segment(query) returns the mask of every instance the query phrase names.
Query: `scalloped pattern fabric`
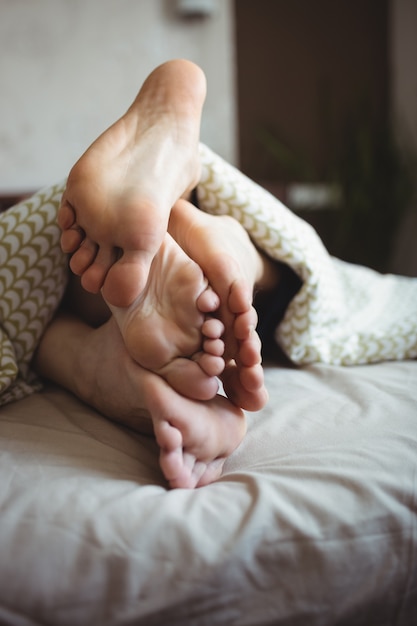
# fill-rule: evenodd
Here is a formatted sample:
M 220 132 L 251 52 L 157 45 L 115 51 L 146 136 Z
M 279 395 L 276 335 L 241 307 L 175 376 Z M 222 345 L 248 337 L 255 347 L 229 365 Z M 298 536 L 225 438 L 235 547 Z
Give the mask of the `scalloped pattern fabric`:
M 200 150 L 202 174 L 197 193 L 200 209 L 216 215 L 229 214 L 242 224 L 256 244 L 271 257 L 290 266 L 302 280 L 302 286 L 289 305 L 282 321 L 276 329 L 276 340 L 291 360 L 299 364 L 319 362 L 336 365 L 352 365 L 391 360 L 413 359 L 417 357 L 417 279 L 388 274 L 382 275 L 368 268 L 347 263 L 330 256 L 313 228 L 285 207 L 282 203 L 202 144 Z
M 60 303 L 67 283 L 67 256 L 62 253 L 60 246 L 60 230 L 55 221 L 65 182 L 40 191 L 30 198 L 0 214 L 0 405 L 19 399 L 32 393 L 40 388 L 40 383 L 30 368 L 30 364 L 41 336 Z

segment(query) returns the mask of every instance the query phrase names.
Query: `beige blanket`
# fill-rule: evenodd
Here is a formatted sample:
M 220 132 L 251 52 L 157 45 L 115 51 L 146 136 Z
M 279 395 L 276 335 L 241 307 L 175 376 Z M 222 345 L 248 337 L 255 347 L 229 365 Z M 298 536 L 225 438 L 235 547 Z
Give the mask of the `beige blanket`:
M 104 418 L 65 391 L 54 387 L 0 408 L 0 625 L 5 626 L 413 626 L 417 625 L 417 516 L 416 493 L 417 459 L 417 399 L 415 389 L 417 361 L 403 361 L 353 367 L 339 367 L 316 364 L 298 368 L 266 367 L 265 374 L 270 401 L 262 411 L 249 415 L 247 436 L 226 464 L 221 479 L 197 490 L 168 489 L 158 464 L 158 451 L 155 441 Z
M 203 167 L 202 179 L 198 187 L 198 197 L 201 208 L 212 214 L 230 214 L 243 225 L 257 245 L 273 258 L 289 265 L 303 281 L 302 287 L 290 304 L 283 320 L 276 330 L 276 340 L 291 359 L 300 364 L 318 362 L 348 365 L 415 358 L 417 354 L 417 279 L 390 275 L 381 275 L 367 268 L 346 263 L 330 256 L 312 227 L 289 210 L 274 197 L 202 145 L 200 150 Z

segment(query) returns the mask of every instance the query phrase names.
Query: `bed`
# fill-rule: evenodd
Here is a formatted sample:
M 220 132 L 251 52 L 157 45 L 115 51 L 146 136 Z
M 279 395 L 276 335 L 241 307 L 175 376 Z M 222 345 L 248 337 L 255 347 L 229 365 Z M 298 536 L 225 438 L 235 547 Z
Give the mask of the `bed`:
M 274 331 L 275 355 L 264 363 L 270 401 L 262 411 L 248 415 L 248 435 L 227 462 L 220 480 L 195 490 L 169 490 L 159 469 L 156 441 L 106 419 L 63 389 L 31 380 L 30 362 L 40 336 L 59 303 L 65 287 L 66 261 L 60 250 L 56 214 L 63 187 L 55 186 L 14 207 L 0 219 L 0 310 L 0 420 L 0 626 L 232 626 L 417 626 L 417 279 L 378 275 L 369 269 L 352 266 L 330 257 L 312 229 L 269 195 L 202 146 L 202 177 L 197 189 L 199 207 L 214 214 L 230 214 L 241 222 L 261 249 L 297 274 L 301 284 Z M 37 297 L 26 307 L 28 289 Z
M 168 490 L 158 466 L 158 453 L 154 440 L 109 421 L 60 388 L 52 387 L 0 408 L 1 486 L 0 511 L 0 624 L 18 626 L 39 624 L 55 626 L 186 625 L 380 625 L 413 626 L 417 621 L 417 361 L 350 367 L 315 365 L 298 368 L 277 362 L 266 365 L 266 379 L 271 398 L 265 410 L 250 415 L 248 436 L 228 461 L 220 481 L 196 490 Z

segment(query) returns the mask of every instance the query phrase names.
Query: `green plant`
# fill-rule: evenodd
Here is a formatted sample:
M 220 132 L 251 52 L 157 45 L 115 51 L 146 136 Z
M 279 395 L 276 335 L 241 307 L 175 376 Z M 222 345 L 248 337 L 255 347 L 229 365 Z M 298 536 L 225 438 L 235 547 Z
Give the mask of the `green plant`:
M 285 182 L 296 181 L 300 181 L 311 182 L 317 180 L 317 174 L 314 167 L 309 158 L 304 155 L 301 150 L 295 150 L 278 137 L 277 131 L 262 127 L 257 130 L 257 138 L 268 156 L 276 163 Z
M 368 115 L 355 115 L 348 125 L 342 151 L 335 170 L 336 180 L 342 191 L 342 199 L 336 233 L 336 247 L 340 252 L 340 256 L 354 262 L 361 263 L 382 271 L 386 270 L 395 234 L 406 210 L 409 206 L 414 192 L 413 159 L 410 153 L 400 148 L 390 124 L 374 125 Z
M 311 161 L 299 150 L 292 149 L 279 138 L 278 133 L 262 128 L 258 133 L 258 138 L 269 156 L 274 159 L 285 182 L 319 182 L 334 185 L 340 190 L 337 218 L 333 220 L 332 248 L 340 258 L 372 267 L 380 271 L 386 271 L 395 234 L 416 190 L 416 158 L 410 149 L 400 148 L 390 123 L 376 124 L 367 106 L 360 104 L 349 118 L 339 155 L 330 160 L 326 167 L 327 175 L 320 177 Z M 335 153 L 331 145 L 328 153 Z

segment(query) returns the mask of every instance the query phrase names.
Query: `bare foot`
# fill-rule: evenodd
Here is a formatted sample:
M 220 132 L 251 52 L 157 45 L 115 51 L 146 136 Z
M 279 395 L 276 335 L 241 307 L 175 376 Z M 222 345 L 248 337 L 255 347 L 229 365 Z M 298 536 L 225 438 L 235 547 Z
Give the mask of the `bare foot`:
M 241 442 L 246 432 L 245 414 L 228 400 L 219 395 L 208 401 L 198 401 L 183 397 L 170 387 L 162 378 L 143 368 L 133 361 L 127 351 L 114 317 L 96 330 L 79 321 L 75 321 L 77 332 L 71 331 L 69 347 L 57 352 L 56 344 L 65 334 L 59 326 L 51 326 L 49 340 L 46 334 L 43 350 L 48 350 L 48 340 L 54 359 L 61 359 L 65 353 L 63 365 L 68 373 L 68 385 L 64 375 L 55 381 L 71 389 L 76 395 L 108 417 L 146 434 L 154 433 L 160 448 L 160 466 L 165 477 L 172 488 L 192 488 L 210 483 L 219 478 L 225 461 Z M 53 379 L 60 370 L 59 364 L 50 370 L 50 358 L 46 372 L 42 367 L 47 352 L 38 354 L 38 365 L 41 373 Z M 71 354 L 75 355 L 75 362 L 71 361 Z M 60 320 L 53 322 L 59 325 Z
M 205 403 L 184 398 L 175 393 L 161 377 L 153 376 L 147 380 L 146 393 L 146 404 L 152 416 L 154 432 L 160 448 L 160 466 L 171 487 L 191 488 L 208 484 L 220 477 L 226 460 L 239 445 L 246 433 L 246 424 L 244 413 L 229 400 L 219 395 Z
M 220 321 L 207 315 L 215 312 L 219 306 L 219 298 L 210 288 L 201 268 L 191 259 L 167 232 L 164 240 L 150 267 L 147 283 L 141 294 L 129 308 L 119 308 L 109 305 L 118 324 L 129 354 L 141 366 L 163 377 L 173 389 L 185 396 L 199 400 L 208 400 L 216 395 L 219 387 L 217 378 L 223 371 L 225 364 L 223 357 L 224 344 L 221 338 L 225 328 Z
M 258 410 L 264 406 L 267 401 L 268 396 L 264 383 L 263 371 L 261 363 L 261 343 L 255 329 L 257 321 L 257 315 L 252 303 L 254 286 L 268 287 L 275 278 L 267 274 L 264 260 L 241 225 L 230 216 L 212 216 L 201 211 L 185 200 L 179 200 L 172 209 L 169 225 L 169 231 L 182 248 L 200 265 L 221 301 L 220 318 L 225 326 L 225 358 L 227 365 L 221 377 L 227 396 L 240 407 L 249 410 Z
M 153 71 L 144 83 L 136 99 L 125 115 L 100 136 L 89 148 L 71 170 L 58 215 L 58 223 L 63 231 L 61 241 L 63 252 L 72 253 L 70 265 L 75 274 L 82 276 L 82 285 L 88 291 L 96 293 L 101 289 L 107 302 L 120 307 L 129 306 L 140 294 L 146 283 L 150 265 L 166 233 L 170 210 L 176 200 L 193 188 L 199 177 L 198 144 L 201 114 L 206 92 L 206 82 L 202 70 L 188 60 L 174 60 L 161 65 Z

